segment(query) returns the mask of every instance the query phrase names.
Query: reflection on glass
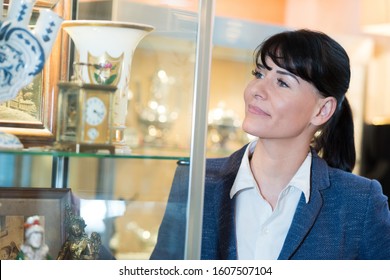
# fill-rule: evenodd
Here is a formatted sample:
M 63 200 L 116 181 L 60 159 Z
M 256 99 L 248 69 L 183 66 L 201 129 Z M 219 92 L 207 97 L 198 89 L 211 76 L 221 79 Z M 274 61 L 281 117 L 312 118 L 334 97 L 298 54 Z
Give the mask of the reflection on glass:
M 144 137 L 145 143 L 149 144 L 160 145 L 164 143 L 166 135 L 170 130 L 174 122 L 178 117 L 178 112 L 175 106 L 170 105 L 171 101 L 174 96 L 172 96 L 175 84 L 175 78 L 167 75 L 167 73 L 163 70 L 158 70 L 152 78 L 150 93 L 151 91 L 151 97 L 147 104 L 147 106 L 141 109 L 139 113 L 139 119 Z

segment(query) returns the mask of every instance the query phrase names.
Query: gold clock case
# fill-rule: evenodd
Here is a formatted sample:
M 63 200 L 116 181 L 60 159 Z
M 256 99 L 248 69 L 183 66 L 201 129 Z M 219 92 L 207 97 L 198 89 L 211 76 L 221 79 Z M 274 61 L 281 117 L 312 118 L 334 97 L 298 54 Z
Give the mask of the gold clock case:
M 113 134 L 113 109 L 114 95 L 117 87 L 108 85 L 101 85 L 73 82 L 58 82 L 59 89 L 57 119 L 56 149 L 80 152 L 95 152 L 99 150 L 107 150 L 111 153 L 116 152 L 112 144 Z M 87 123 L 87 109 L 86 105 L 88 99 L 94 97 L 98 98 L 104 103 L 106 110 L 103 120 L 99 124 L 93 125 Z M 92 128 L 94 131 L 94 137 L 91 138 L 89 132 Z

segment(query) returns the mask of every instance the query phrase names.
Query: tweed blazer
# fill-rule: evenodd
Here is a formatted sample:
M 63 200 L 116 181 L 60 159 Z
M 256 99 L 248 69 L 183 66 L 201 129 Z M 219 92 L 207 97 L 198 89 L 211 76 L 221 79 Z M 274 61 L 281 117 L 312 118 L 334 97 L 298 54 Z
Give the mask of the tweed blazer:
M 330 260 L 355 259 L 390 259 L 390 214 L 387 197 L 383 195 L 382 188 L 378 181 L 367 179 L 351 173 L 329 167 L 326 162 L 313 152 L 311 171 L 311 190 L 310 199 L 307 204 L 302 194 L 278 259 L 284 260 L 291 259 Z M 235 226 L 235 199 L 230 199 L 230 190 L 236 177 L 246 146 L 245 146 L 229 157 L 225 158 L 207 159 L 206 164 L 206 169 L 203 216 L 201 259 L 237 259 L 237 250 Z M 176 171 L 163 220 L 160 226 L 157 243 L 150 259 L 183 259 L 186 224 L 186 209 L 188 194 L 188 182 L 189 166 L 179 165 Z

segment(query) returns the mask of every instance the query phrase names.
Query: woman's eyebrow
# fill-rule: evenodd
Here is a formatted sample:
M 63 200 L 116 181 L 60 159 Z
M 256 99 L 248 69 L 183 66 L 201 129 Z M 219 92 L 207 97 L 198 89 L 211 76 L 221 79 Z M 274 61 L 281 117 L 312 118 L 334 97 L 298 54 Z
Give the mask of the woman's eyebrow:
M 293 74 L 287 71 L 279 70 L 277 70 L 276 73 L 284 75 L 287 75 L 293 77 L 298 83 L 299 85 L 300 83 L 297 77 Z M 272 68 L 268 66 L 266 67 L 262 64 L 261 63 L 257 63 L 257 65 L 256 65 L 258 68 L 272 70 Z
M 286 75 L 293 77 L 298 83 L 299 85 L 300 83 L 297 77 L 293 74 L 289 72 L 280 70 L 275 71 L 279 74 Z
M 262 64 L 261 63 L 257 63 L 256 66 L 257 68 L 266 69 L 266 67 Z

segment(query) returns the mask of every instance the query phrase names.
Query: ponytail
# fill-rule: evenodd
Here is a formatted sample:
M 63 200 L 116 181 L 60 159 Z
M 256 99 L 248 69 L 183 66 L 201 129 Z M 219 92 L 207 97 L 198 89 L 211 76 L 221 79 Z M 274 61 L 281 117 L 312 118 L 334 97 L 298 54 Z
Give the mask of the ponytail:
M 354 138 L 354 132 L 352 111 L 348 101 L 345 97 L 339 108 L 329 122 L 321 129 L 320 133 L 315 135 L 314 142 L 314 148 L 322 157 L 327 162 L 329 166 L 341 169 L 351 173 L 355 165 L 356 157 Z

